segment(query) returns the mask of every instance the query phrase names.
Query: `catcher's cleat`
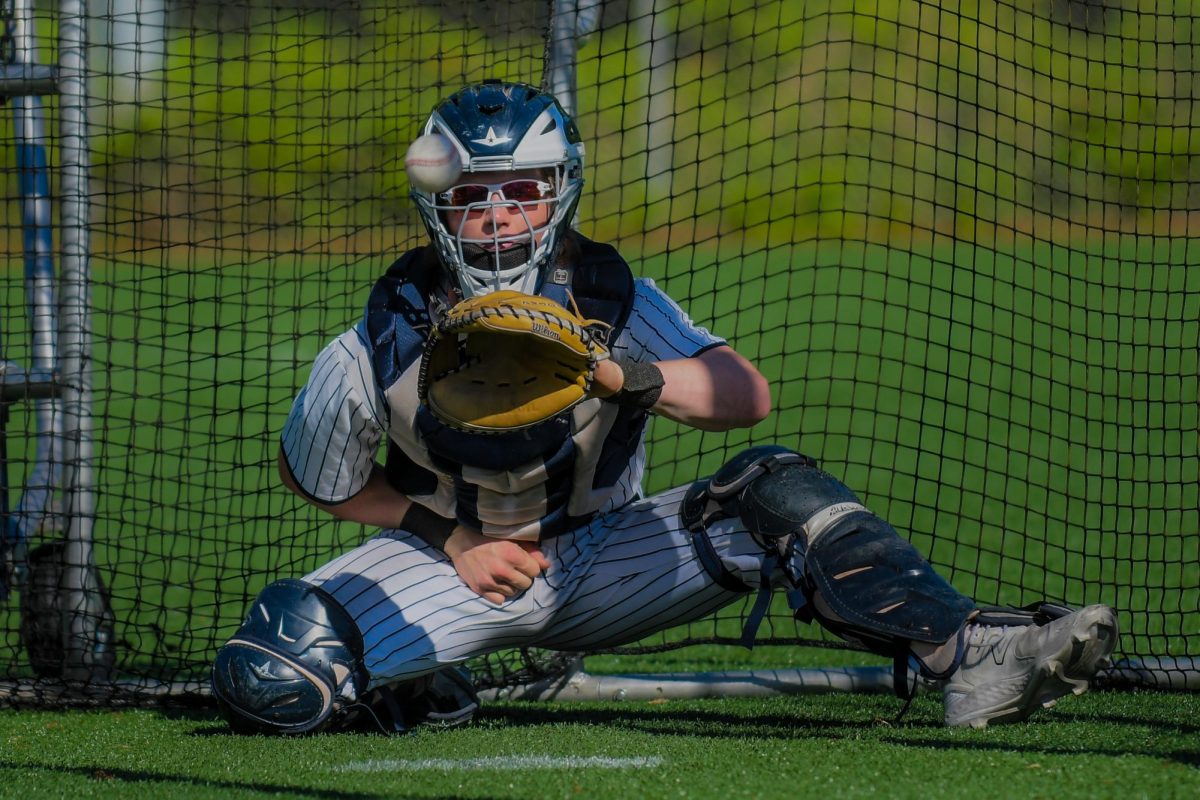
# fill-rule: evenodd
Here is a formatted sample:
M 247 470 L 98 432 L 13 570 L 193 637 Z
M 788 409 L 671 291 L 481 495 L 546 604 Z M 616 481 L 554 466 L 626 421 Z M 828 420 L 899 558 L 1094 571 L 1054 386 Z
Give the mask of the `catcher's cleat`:
M 461 726 L 471 722 L 480 707 L 479 698 L 474 688 L 470 672 L 465 667 L 445 667 L 438 671 L 414 679 L 376 688 L 365 695 L 359 704 L 350 707 L 346 719 L 337 726 L 335 730 L 355 730 L 393 734 L 405 733 L 419 726 L 446 728 Z
M 944 685 L 945 724 L 949 726 L 968 726 L 981 729 L 992 723 L 1009 723 L 1023 720 L 1040 708 L 1053 706 L 1058 698 L 1069 693 L 1079 695 L 1087 691 L 1090 680 L 1098 669 L 1107 663 L 1117 639 L 1117 622 L 1113 609 L 1104 605 L 1092 605 L 1044 624 L 1014 627 L 968 624 L 964 632 L 964 647 L 960 666 Z

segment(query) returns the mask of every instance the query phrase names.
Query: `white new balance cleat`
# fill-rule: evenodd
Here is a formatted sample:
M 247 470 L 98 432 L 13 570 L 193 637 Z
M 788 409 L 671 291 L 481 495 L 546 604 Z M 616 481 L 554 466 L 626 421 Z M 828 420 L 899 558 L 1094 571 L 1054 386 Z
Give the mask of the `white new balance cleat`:
M 1040 626 L 1000 627 L 969 623 L 965 631 L 964 652 L 959 668 L 947 681 L 944 688 L 945 725 L 984 728 L 989 724 L 1021 721 L 1040 708 L 1052 707 L 1058 698 L 1068 694 L 1082 695 L 1098 669 L 1107 664 L 1117 640 L 1117 622 L 1113 608 L 1094 604 Z

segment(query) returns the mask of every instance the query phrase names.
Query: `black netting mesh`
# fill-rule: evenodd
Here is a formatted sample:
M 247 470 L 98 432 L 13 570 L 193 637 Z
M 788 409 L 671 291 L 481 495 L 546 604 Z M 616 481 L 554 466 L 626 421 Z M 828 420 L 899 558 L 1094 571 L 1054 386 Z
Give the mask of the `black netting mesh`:
M 726 336 L 772 380 L 777 411 L 751 431 L 692 433 L 660 419 L 651 432 L 649 491 L 707 475 L 746 444 L 775 441 L 812 454 L 913 541 L 958 588 L 985 603 L 1109 602 L 1121 611 L 1120 657 L 1165 665 L 1151 680 L 1165 686 L 1200 654 L 1200 459 L 1197 449 L 1200 329 L 1200 5 L 1162 0 L 996 2 L 581 1 L 576 113 L 589 153 L 579 229 L 616 245 L 640 274 L 653 277 L 703 324 Z M 434 102 L 467 81 L 490 77 L 542 82 L 553 4 L 205 0 L 111 1 L 96 6 L 89 30 L 95 562 L 111 597 L 116 677 L 135 683 L 202 681 L 215 650 L 236 627 L 250 599 L 271 580 L 305 573 L 369 533 L 319 517 L 279 486 L 273 458 L 286 411 L 320 347 L 357 320 L 374 276 L 422 235 L 407 190 L 402 154 Z M 34 356 L 23 253 L 19 114 L 5 105 L 2 359 L 27 367 Z M 6 403 L 8 539 L 28 532 L 30 549 L 60 539 L 61 518 L 28 506 L 44 473 L 36 402 Z M 14 594 L 0 615 L 1 672 L 27 695 L 59 698 L 51 683 L 35 684 Z M 738 637 L 745 609 L 737 606 L 704 623 L 641 643 L 647 649 Z M 40 3 L 32 21 L 43 64 L 55 59 L 56 10 Z M 784 643 L 821 636 L 778 611 L 761 634 Z M 57 192 L 58 101 L 44 105 L 51 192 Z M 509 654 L 480 670 L 494 686 L 509 662 L 537 673 L 537 663 Z

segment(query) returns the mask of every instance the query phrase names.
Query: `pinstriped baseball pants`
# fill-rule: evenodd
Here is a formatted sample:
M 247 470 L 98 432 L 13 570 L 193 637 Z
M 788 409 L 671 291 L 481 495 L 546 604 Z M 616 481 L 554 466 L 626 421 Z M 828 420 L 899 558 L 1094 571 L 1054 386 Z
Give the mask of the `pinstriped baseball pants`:
M 303 578 L 326 589 L 354 618 L 364 638 L 364 662 L 373 687 L 427 673 L 487 653 L 514 646 L 536 646 L 562 650 L 582 650 L 620 645 L 670 627 L 700 619 L 744 595 L 719 587 L 700 563 L 677 515 L 685 486 L 629 505 L 600 517 L 587 526 L 541 543 L 551 566 L 524 592 L 497 606 L 474 593 L 460 579 L 446 555 L 407 532 L 389 529 Z M 750 586 L 757 586 L 764 553 L 736 519 L 709 526 L 710 539 L 726 567 Z

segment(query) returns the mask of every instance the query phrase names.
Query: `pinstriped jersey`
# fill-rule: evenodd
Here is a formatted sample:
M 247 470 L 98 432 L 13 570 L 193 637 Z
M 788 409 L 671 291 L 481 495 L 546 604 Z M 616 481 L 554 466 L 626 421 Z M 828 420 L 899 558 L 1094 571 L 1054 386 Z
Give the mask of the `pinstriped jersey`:
M 282 433 L 282 450 L 298 486 L 311 497 L 328 505 L 346 501 L 363 488 L 383 445 L 387 444 L 387 471 L 393 485 L 415 502 L 491 536 L 534 541 L 582 525 L 595 514 L 620 507 L 641 496 L 646 412 L 591 398 L 567 413 L 533 428 L 496 435 L 467 433 L 442 425 L 418 402 L 417 387 L 420 359 L 430 326 L 441 308 L 438 289 L 420 269 L 422 250 L 406 254 L 375 287 L 365 320 L 330 343 L 318 356 L 308 381 L 297 396 Z M 617 361 L 661 361 L 694 356 L 725 341 L 690 321 L 686 313 L 649 279 L 631 280 L 609 350 Z M 582 244 L 578 258 L 581 268 L 629 270 L 613 248 L 577 237 Z M 589 317 L 585 286 L 580 309 Z M 612 308 L 610 295 L 597 302 Z

